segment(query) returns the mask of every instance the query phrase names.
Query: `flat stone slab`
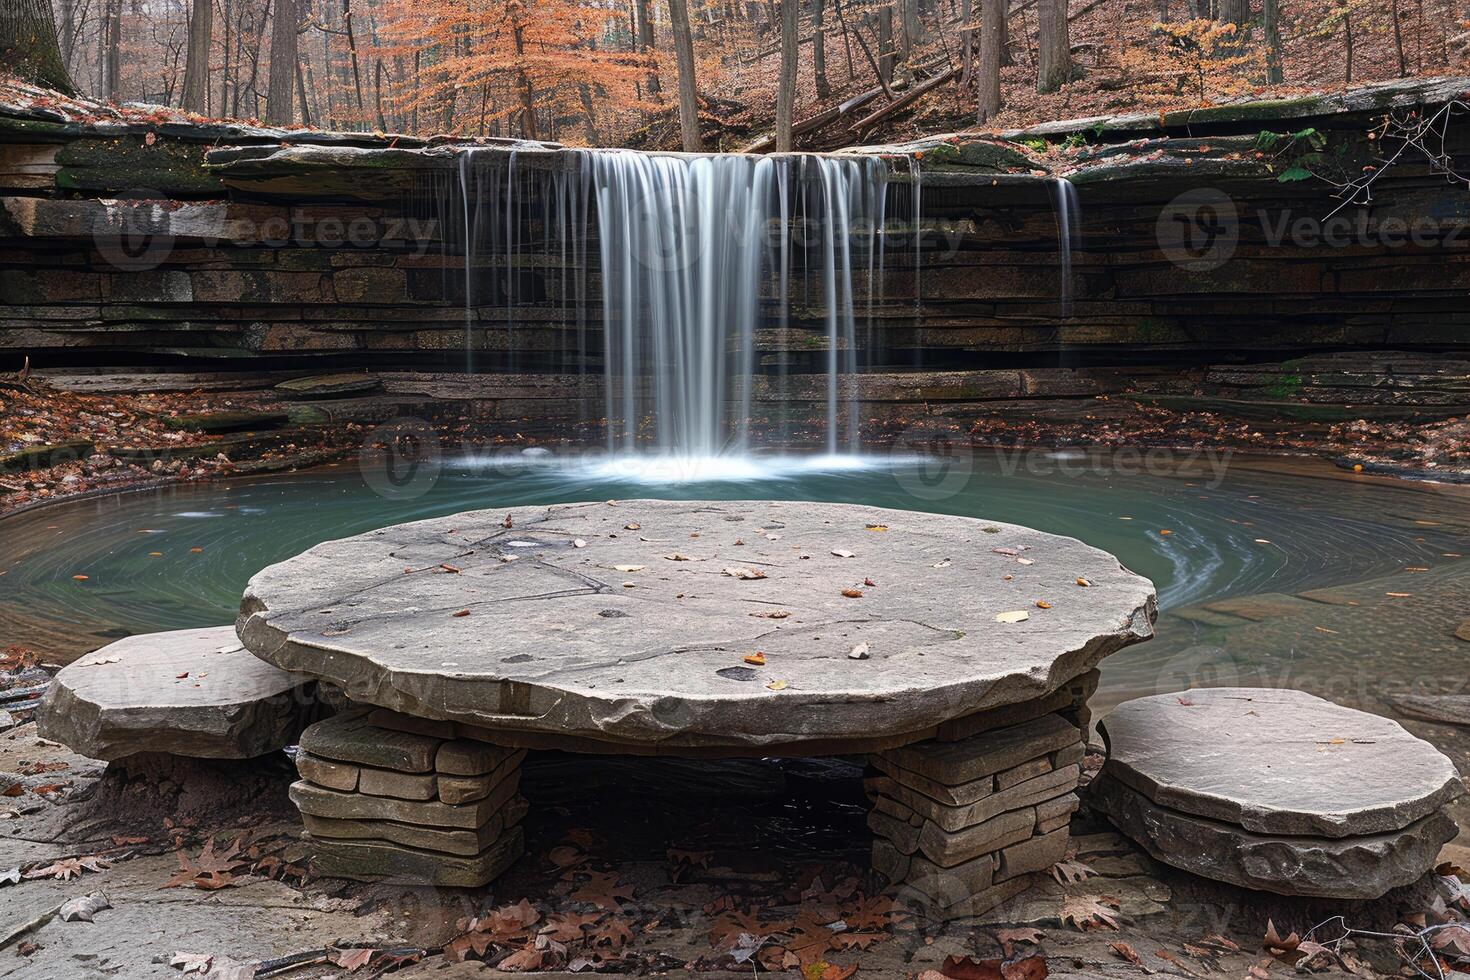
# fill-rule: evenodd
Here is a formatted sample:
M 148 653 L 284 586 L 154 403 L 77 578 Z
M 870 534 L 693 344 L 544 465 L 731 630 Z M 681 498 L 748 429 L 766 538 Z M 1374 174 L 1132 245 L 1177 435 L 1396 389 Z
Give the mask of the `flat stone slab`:
M 408 884 L 427 886 L 472 888 L 481 886 L 499 876 L 524 853 L 524 832 L 518 825 L 503 835 L 479 855 L 465 857 L 397 845 L 389 842 L 339 840 L 309 836 L 313 844 L 313 860 L 319 873 L 361 880 L 393 880 Z
M 1398 831 L 1340 838 L 1258 835 L 1237 826 L 1174 811 L 1158 804 L 1105 773 L 1088 787 L 1089 800 L 1157 860 L 1200 876 L 1274 894 L 1358 900 L 1378 898 L 1391 889 L 1417 881 L 1435 865 L 1442 845 L 1457 835 L 1456 823 L 1443 811 L 1435 811 Z
M 301 689 L 313 681 L 266 664 L 241 646 L 232 627 L 225 626 L 138 635 L 119 640 L 73 662 L 57 674 L 38 708 L 38 733 L 90 758 L 110 761 L 145 752 L 200 758 L 255 758 L 293 744 L 309 720 L 311 705 Z
M 1334 838 L 1399 831 L 1432 814 L 1465 791 L 1451 759 L 1392 720 L 1335 704 L 1300 691 L 1250 688 L 1208 688 L 1142 698 L 1121 704 L 1098 724 L 1110 750 L 1104 772 L 1161 806 L 1237 826 L 1259 834 L 1312 835 Z
M 818 739 L 856 740 L 906 736 L 982 710 L 1045 697 L 1123 647 L 1153 636 L 1154 586 L 1100 549 L 1023 527 L 964 518 L 840 504 L 752 501 L 714 503 L 638 500 L 480 511 L 406 524 L 326 543 L 256 574 L 247 588 L 236 627 L 247 648 L 275 666 L 330 680 L 354 700 L 430 719 L 458 721 L 494 730 L 547 733 L 619 744 L 759 747 Z M 1025 621 L 997 621 L 998 614 L 1023 612 Z

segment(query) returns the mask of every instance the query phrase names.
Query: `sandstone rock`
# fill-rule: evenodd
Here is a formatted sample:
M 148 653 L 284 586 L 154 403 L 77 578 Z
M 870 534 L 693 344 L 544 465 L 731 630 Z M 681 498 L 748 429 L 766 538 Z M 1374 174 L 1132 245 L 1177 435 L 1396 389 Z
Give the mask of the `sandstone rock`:
M 472 857 L 462 857 L 382 842 L 340 840 L 312 838 L 315 866 L 320 874 L 362 880 L 390 879 L 417 885 L 474 888 L 488 883 L 508 869 L 524 851 L 523 829 L 517 827 L 502 836 L 484 851 Z
M 1050 756 L 1044 756 L 996 774 L 995 783 L 997 791 L 1007 789 L 1017 784 L 1052 771 L 1052 765 Z
M 431 774 L 405 773 L 364 767 L 360 770 L 357 791 L 366 795 L 392 797 L 401 799 L 422 801 L 434 799 L 437 794 L 436 778 Z
M 1070 840 L 1069 832 L 1065 827 L 1009 846 L 1000 852 L 994 880 L 1002 881 L 1024 874 L 1043 871 L 1053 866 L 1065 857 Z
M 1155 611 L 1152 585 L 1095 548 L 1029 529 L 948 516 L 822 503 L 626 501 L 474 512 L 402 525 L 323 544 L 257 574 L 247 588 L 237 625 L 247 646 L 267 661 L 324 678 L 361 699 L 402 713 L 499 729 L 669 747 L 768 746 L 813 739 L 854 740 L 904 736 L 974 712 L 1044 697 L 1126 645 L 1150 638 Z M 998 628 L 993 617 L 1013 605 L 1016 592 L 1056 595 L 1053 608 L 1022 623 Z M 859 602 L 842 595 L 868 575 L 882 584 L 886 577 L 903 588 L 868 587 Z M 1035 564 L 1020 565 L 990 551 L 998 545 L 1027 549 Z M 863 555 L 863 572 L 854 583 L 854 565 L 830 554 L 836 548 Z M 758 614 L 776 608 L 791 612 L 779 631 Z M 323 638 L 319 609 L 332 608 L 338 629 Z M 768 667 L 742 665 L 741 653 L 762 648 Z M 855 662 L 846 653 L 859 642 L 869 643 L 871 659 Z M 759 568 L 761 579 L 724 575 L 725 567 Z M 668 561 L 671 540 L 697 561 Z M 997 588 L 1001 562 L 1015 581 Z M 1075 587 L 1079 575 L 1094 587 Z
M 435 757 L 435 767 L 438 773 L 472 777 L 491 773 L 511 756 L 521 750 L 468 740 L 459 740 L 444 743 L 439 748 Z
M 1137 699 L 1118 706 L 1100 725 L 1110 750 L 1104 772 L 1166 808 L 1237 825 L 1254 833 L 1343 837 L 1401 830 L 1429 815 L 1465 791 L 1451 760 L 1389 719 L 1343 707 L 1299 691 L 1246 688 L 1209 688 Z
M 319 817 L 303 813 L 304 825 L 313 838 L 367 841 L 384 841 L 424 850 L 470 857 L 477 855 L 495 843 L 504 831 L 519 824 L 528 808 L 524 798 L 516 797 L 480 828 L 459 830 L 375 820 L 350 820 Z
M 989 775 L 970 782 L 948 785 L 908 771 L 879 754 L 875 754 L 869 758 L 873 766 L 884 774 L 874 785 L 882 791 L 906 800 L 910 797 L 894 787 L 901 787 L 910 793 L 920 794 L 946 806 L 966 806 L 991 795 L 994 791 L 994 777 Z
M 345 792 L 357 791 L 360 767 L 319 758 L 304 751 L 298 751 L 296 759 L 297 769 L 301 776 L 316 785 Z
M 380 728 L 370 723 L 365 714 L 348 712 L 313 724 L 301 735 L 301 749 L 321 758 L 407 773 L 427 773 L 433 770 L 436 753 L 441 743 L 439 739 Z
M 1157 804 L 1106 773 L 1089 785 L 1089 801 L 1157 860 L 1210 879 L 1277 894 L 1342 899 L 1374 899 L 1397 887 L 1417 881 L 1435 865 L 1441 845 L 1454 838 L 1458 830 L 1452 818 L 1438 810 L 1399 830 L 1381 834 L 1333 838 L 1258 834 L 1234 825 L 1182 813 Z
M 1470 726 L 1470 695 L 1400 695 L 1385 698 L 1395 709 L 1408 716 L 1451 725 Z
M 1459 625 L 1455 631 L 1455 636 L 1459 639 L 1470 643 L 1470 620 L 1466 620 Z
M 438 798 L 446 803 L 457 804 L 473 802 L 488 796 L 506 776 L 519 767 L 526 755 L 525 750 L 519 750 L 506 757 L 497 768 L 488 774 L 477 776 L 466 776 L 440 775 L 436 777 Z
M 983 798 L 974 803 L 959 807 L 946 807 L 899 783 L 896 789 L 897 798 L 943 830 L 950 832 L 957 832 L 992 819 L 1000 814 L 1041 803 L 1075 790 L 1080 776 L 1080 766 L 1073 765 L 1038 777 Z
M 282 749 L 296 740 L 314 708 L 310 681 L 263 663 L 240 646 L 231 626 L 138 635 L 120 640 L 78 659 L 57 674 L 38 707 L 38 732 L 87 757 L 109 761 L 144 752 L 203 758 L 251 758 Z
M 939 867 L 947 868 L 994 852 L 1031 836 L 1035 821 L 1035 808 L 1028 807 L 998 815 L 977 824 L 951 832 L 945 831 L 931 821 L 924 824 L 920 837 L 920 850 Z
M 878 836 L 887 840 L 896 850 L 905 855 L 912 855 L 920 846 L 921 829 L 878 809 L 873 809 L 868 815 L 867 822 L 870 829 Z
M 1035 833 L 1042 835 L 1069 826 L 1071 815 L 1080 808 L 1080 798 L 1077 793 L 1070 793 L 1036 805 L 1036 822 Z
M 316 786 L 304 781 L 293 782 L 289 796 L 303 814 L 339 819 L 364 820 L 384 820 L 458 829 L 476 829 L 488 821 L 518 790 L 520 774 L 517 769 L 488 796 L 471 804 L 453 805 L 437 801 L 416 801 L 370 796 L 359 793 L 345 793 Z
M 1081 737 L 1079 730 L 1056 714 L 1050 714 L 1026 723 L 955 742 L 921 742 L 884 753 L 884 757 L 906 770 L 948 785 L 966 783 L 1009 769 L 1077 743 Z

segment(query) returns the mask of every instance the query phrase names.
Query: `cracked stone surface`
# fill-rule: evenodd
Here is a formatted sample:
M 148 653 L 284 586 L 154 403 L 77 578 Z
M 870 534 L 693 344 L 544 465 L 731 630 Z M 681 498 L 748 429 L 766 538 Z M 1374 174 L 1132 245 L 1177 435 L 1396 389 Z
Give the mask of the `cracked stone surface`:
M 89 758 L 111 761 L 147 751 L 194 758 L 253 758 L 292 745 L 310 719 L 313 706 L 300 688 L 312 681 L 266 664 L 243 649 L 232 628 L 227 626 L 137 635 L 119 640 L 73 662 L 57 674 L 38 708 L 39 733 Z
M 1236 825 L 1255 833 L 1319 835 L 1333 838 L 1398 831 L 1434 812 L 1465 792 L 1453 762 L 1429 743 L 1415 737 L 1393 720 L 1338 705 L 1298 690 L 1256 688 L 1208 688 L 1136 699 L 1119 705 L 1098 724 L 1110 751 L 1103 771 L 1163 807 Z
M 272 665 L 331 681 L 355 701 L 493 730 L 556 733 L 610 742 L 679 746 L 765 746 L 809 740 L 903 736 L 973 712 L 1045 696 L 1122 647 L 1152 637 L 1154 587 L 1106 553 L 1069 538 L 981 520 L 850 505 L 784 502 L 689 502 L 637 500 L 473 512 L 396 526 L 328 543 L 259 572 L 247 586 L 236 628 L 245 646 Z M 1025 622 L 997 623 L 997 613 L 1028 610 Z M 848 656 L 866 643 L 867 660 Z M 759 650 L 766 663 L 745 662 Z
M 1372 899 L 1419 879 L 1435 865 L 1442 845 L 1456 836 L 1456 824 L 1445 812 L 1435 811 L 1402 829 L 1387 833 L 1333 839 L 1310 836 L 1272 836 L 1257 834 L 1229 824 L 1185 814 L 1157 804 L 1106 773 L 1089 786 L 1088 798 L 1120 829 L 1160 861 L 1210 879 L 1277 894 L 1342 899 Z

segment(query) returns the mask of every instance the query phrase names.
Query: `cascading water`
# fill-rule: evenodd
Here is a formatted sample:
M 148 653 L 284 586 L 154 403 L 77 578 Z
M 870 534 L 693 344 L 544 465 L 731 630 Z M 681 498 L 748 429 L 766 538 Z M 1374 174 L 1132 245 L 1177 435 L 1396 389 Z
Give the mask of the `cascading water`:
M 504 283 L 493 301 L 507 303 L 508 326 L 513 332 L 517 251 L 524 243 L 523 197 L 540 199 L 541 251 L 560 255 L 562 307 L 576 319 L 579 352 L 587 351 L 587 297 L 580 283 L 568 284 L 565 271 L 585 268 L 590 215 L 594 216 L 601 275 L 605 413 L 609 449 L 620 453 L 651 450 L 663 457 L 686 460 L 742 455 L 754 449 L 751 416 L 757 384 L 770 391 L 768 368 L 777 371 L 776 393 L 784 392 L 793 328 L 819 310 L 824 336 L 827 452 L 858 451 L 860 435 L 856 382 L 859 304 L 871 328 L 875 286 L 881 281 L 887 169 L 880 158 L 832 156 L 657 155 L 620 150 L 568 150 L 560 166 L 518 167 L 515 153 L 470 150 L 461 157 L 458 178 L 463 204 L 466 277 L 473 282 L 483 248 L 504 259 Z M 466 286 L 466 349 L 473 351 L 472 331 L 487 290 Z M 853 272 L 867 267 L 866 283 L 861 290 Z M 792 318 L 793 295 L 800 296 L 802 315 Z
M 1073 282 L 1072 269 L 1073 248 L 1080 230 L 1080 205 L 1075 186 L 1065 178 L 1057 177 L 1052 184 L 1053 205 L 1058 231 L 1058 240 L 1060 316 L 1064 319 L 1071 316 Z

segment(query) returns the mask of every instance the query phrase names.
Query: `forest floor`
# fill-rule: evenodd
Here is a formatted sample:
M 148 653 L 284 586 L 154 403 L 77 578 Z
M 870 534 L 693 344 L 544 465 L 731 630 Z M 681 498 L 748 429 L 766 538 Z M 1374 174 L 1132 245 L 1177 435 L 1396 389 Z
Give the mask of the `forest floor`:
M 489 970 L 557 976 L 589 972 L 705 978 L 770 974 L 810 980 L 871 977 L 935 980 L 1039 980 L 1046 976 L 1270 979 L 1309 973 L 1328 978 L 1414 975 L 1403 939 L 1358 937 L 1338 944 L 1345 927 L 1410 935 L 1427 923 L 1461 920 L 1470 907 L 1470 891 L 1453 868 L 1374 902 L 1341 903 L 1275 898 L 1216 885 L 1158 865 L 1084 808 L 1074 822 L 1075 854 L 1021 896 L 989 914 L 945 923 L 909 915 L 869 879 L 860 767 L 841 760 L 738 761 L 721 763 L 558 757 L 529 760 L 522 787 L 532 804 L 527 855 L 490 889 L 434 889 L 409 882 L 357 883 L 315 877 L 285 790 L 294 772 L 285 756 L 252 764 L 175 763 L 157 768 L 107 769 L 36 736 L 33 724 L 23 724 L 0 737 L 0 867 L 0 965 L 0 977 L 174 978 L 208 964 L 208 980 L 381 975 L 441 980 L 492 975 Z M 91 921 L 67 919 L 70 903 L 90 897 Z M 1469 864 L 1470 851 L 1450 844 L 1443 857 Z

